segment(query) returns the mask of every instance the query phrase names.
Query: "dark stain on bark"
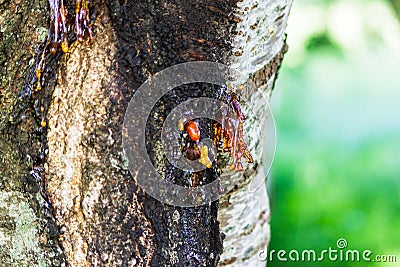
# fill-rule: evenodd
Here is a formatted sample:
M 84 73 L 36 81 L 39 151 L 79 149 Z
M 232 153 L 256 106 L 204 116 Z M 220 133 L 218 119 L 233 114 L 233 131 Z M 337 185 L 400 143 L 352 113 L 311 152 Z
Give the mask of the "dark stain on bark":
M 115 113 L 122 114 L 128 102 L 135 91 L 149 76 L 178 63 L 197 60 L 205 60 L 226 63 L 231 53 L 230 34 L 235 23 L 231 15 L 235 5 L 234 1 L 109 1 L 109 5 L 113 26 L 117 34 L 118 62 L 114 65 L 122 95 L 122 101 L 112 107 Z M 156 251 L 151 263 L 152 266 L 216 266 L 219 260 L 219 256 L 222 251 L 222 239 L 217 218 L 218 202 L 214 202 L 204 206 L 191 208 L 183 208 L 170 206 L 162 203 L 150 196 L 145 195 L 145 214 L 151 221 L 155 237 Z M 148 120 L 147 139 L 147 148 L 154 164 L 164 171 L 164 177 L 168 175 L 170 179 L 179 184 L 184 184 L 183 173 L 168 164 L 154 145 L 154 136 L 160 136 L 160 129 L 163 121 L 174 106 L 189 98 L 202 95 L 215 97 L 215 88 L 211 85 L 202 84 L 182 86 L 168 93 L 159 101 Z M 210 171 L 203 176 L 204 181 L 210 181 L 215 179 L 214 174 Z M 209 124 L 205 120 L 203 124 L 206 131 L 210 132 Z M 159 114 L 156 120 L 152 118 L 155 113 Z

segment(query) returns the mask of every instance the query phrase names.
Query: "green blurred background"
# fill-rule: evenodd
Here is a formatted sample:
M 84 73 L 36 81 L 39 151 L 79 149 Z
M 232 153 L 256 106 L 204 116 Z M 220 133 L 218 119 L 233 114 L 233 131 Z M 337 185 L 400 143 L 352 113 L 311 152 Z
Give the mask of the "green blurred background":
M 335 262 L 280 262 L 276 259 L 267 266 L 387 266 L 400 266 L 400 25 L 396 11 L 396 1 L 374 0 L 313 1 L 295 0 L 292 9 L 287 28 L 289 49 L 284 60 L 271 101 L 277 127 L 277 150 L 269 181 L 272 215 L 271 223 L 272 237 L 269 250 L 313 249 L 319 251 L 331 247 L 335 249 L 338 238 L 345 238 L 348 243 L 348 249 L 371 250 L 374 255 L 397 255 L 397 263 Z

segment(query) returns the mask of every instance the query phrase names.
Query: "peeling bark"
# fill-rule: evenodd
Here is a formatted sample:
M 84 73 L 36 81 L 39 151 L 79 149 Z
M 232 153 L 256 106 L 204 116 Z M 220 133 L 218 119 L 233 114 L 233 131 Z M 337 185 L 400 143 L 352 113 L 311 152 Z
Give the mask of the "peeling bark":
M 135 90 L 149 77 L 167 67 L 183 62 L 201 60 L 221 62 L 237 68 L 255 82 L 266 95 L 270 94 L 285 49 L 283 33 L 290 2 L 283 9 L 269 8 L 267 13 L 253 13 L 264 5 L 249 1 L 104 1 L 95 2 L 92 8 L 96 15 L 93 26 L 95 39 L 91 45 L 74 42 L 66 54 L 48 57 L 48 66 L 45 71 L 46 87 L 32 97 L 18 97 L 18 93 L 33 79 L 35 54 L 47 33 L 47 9 L 43 1 L 25 2 L 1 1 L 1 89 L 1 162 L 0 197 L 7 205 L 0 205 L 0 245 L 0 258 L 6 266 L 61 266 L 66 264 L 70 266 L 214 266 L 219 265 L 256 266 L 255 255 L 258 249 L 267 244 L 269 212 L 266 192 L 264 187 L 252 196 L 246 193 L 246 183 L 227 193 L 221 200 L 199 207 L 183 208 L 166 205 L 147 195 L 137 184 L 136 177 L 142 175 L 140 170 L 130 175 L 121 144 L 121 133 L 124 111 Z M 172 106 L 191 97 L 215 95 L 211 85 L 188 85 L 177 89 L 162 98 L 149 119 L 148 142 L 149 154 L 159 171 L 180 183 L 184 183 L 180 172 L 169 172 L 158 141 L 151 138 L 159 133 L 163 120 Z M 52 202 L 51 210 L 46 210 L 45 200 L 29 172 L 35 165 L 42 165 L 47 194 Z M 258 32 L 265 27 L 264 15 L 275 21 L 275 35 L 270 31 L 263 48 L 257 45 L 264 41 Z M 260 174 L 258 166 L 246 170 L 247 181 Z M 252 145 L 257 155 L 262 147 L 262 140 L 253 136 Z M 38 116 L 35 110 L 35 100 L 43 107 L 45 118 Z M 248 54 L 251 44 L 256 44 L 259 54 Z M 246 46 L 244 36 L 251 36 L 255 41 Z M 209 181 L 214 174 L 207 172 L 202 179 Z M 259 18 L 259 26 L 247 22 Z M 41 118 L 47 121 L 46 127 L 42 127 Z M 43 160 L 39 151 L 47 153 Z M 262 54 L 263 60 L 254 64 Z M 250 123 L 258 123 L 248 118 Z M 242 225 L 246 219 L 248 225 Z

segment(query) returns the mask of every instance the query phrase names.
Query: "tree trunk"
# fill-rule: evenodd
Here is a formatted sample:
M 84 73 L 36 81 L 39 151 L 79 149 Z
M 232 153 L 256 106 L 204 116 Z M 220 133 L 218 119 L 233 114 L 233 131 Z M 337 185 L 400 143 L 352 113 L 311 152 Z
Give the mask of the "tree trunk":
M 251 132 L 252 124 L 263 124 L 267 115 L 262 95 L 270 95 L 286 48 L 284 32 L 291 1 L 126 1 L 105 0 L 92 3 L 90 13 L 93 20 L 93 42 L 70 42 L 69 52 L 45 56 L 46 66 L 42 75 L 45 82 L 40 92 L 35 90 L 37 80 L 35 72 L 47 37 L 49 7 L 46 1 L 0 1 L 1 118 L 0 123 L 0 260 L 1 266 L 252 266 L 264 266 L 257 258 L 257 252 L 269 243 L 269 208 L 265 185 L 250 195 L 248 189 L 253 177 L 263 181 L 262 152 L 263 136 L 249 136 L 249 145 L 256 164 L 248 166 L 235 176 L 245 176 L 244 182 L 227 190 L 220 200 L 196 207 L 181 207 L 164 204 L 146 193 L 136 182 L 145 174 L 140 167 L 134 173 L 128 171 L 128 161 L 122 147 L 122 126 L 127 105 L 141 84 L 161 70 L 179 63 L 199 60 L 224 63 L 246 75 L 239 83 L 252 80 L 258 88 L 250 95 L 253 106 L 261 111 L 260 117 L 247 117 L 244 132 L 246 136 Z M 172 107 L 189 98 L 215 95 L 214 86 L 194 84 L 180 87 L 161 98 L 149 117 L 146 135 L 148 152 L 154 167 L 173 182 L 186 184 L 181 174 L 166 163 L 158 141 L 152 136 L 158 136 L 164 119 Z M 72 1 L 65 4 L 69 14 L 73 14 L 75 7 Z M 203 181 L 209 181 L 215 172 L 203 172 Z

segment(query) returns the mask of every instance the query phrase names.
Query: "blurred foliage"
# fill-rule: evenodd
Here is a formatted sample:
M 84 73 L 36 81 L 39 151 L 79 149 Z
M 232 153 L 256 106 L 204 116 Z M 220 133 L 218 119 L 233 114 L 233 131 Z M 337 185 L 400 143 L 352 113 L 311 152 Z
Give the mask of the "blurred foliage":
M 340 54 L 341 53 L 341 49 L 339 45 L 333 41 L 328 32 L 324 31 L 326 32 L 319 32 L 310 36 L 307 41 L 305 45 L 305 47 L 306 51 L 311 52 L 315 51 L 316 50 L 326 50 L 332 53 L 336 53 Z
M 294 49 L 289 51 L 279 75 L 272 100 L 272 106 L 277 127 L 277 151 L 270 179 L 272 218 L 272 239 L 269 250 L 299 250 L 314 249 L 317 253 L 330 247 L 337 250 L 336 241 L 344 237 L 348 243 L 347 249 L 370 250 L 376 255 L 397 255 L 397 263 L 323 261 L 325 262 L 280 262 L 275 259 L 267 264 L 274 267 L 297 266 L 305 267 L 312 266 L 324 267 L 329 266 L 356 266 L 389 267 L 400 266 L 400 237 L 398 233 L 400 218 L 400 99 L 398 72 L 400 68 L 400 53 L 396 49 L 400 44 L 377 31 L 372 31 L 365 25 L 364 39 L 354 38 L 358 43 L 344 45 L 337 40 L 342 40 L 330 30 L 305 32 L 306 38 L 302 38 L 304 55 Z M 289 48 L 297 40 L 289 38 L 305 28 L 288 27 Z M 292 13 L 301 12 L 302 3 L 295 3 Z M 313 1 L 306 5 L 312 5 L 316 2 L 324 7 L 322 1 Z M 358 1 L 360 9 L 363 1 Z M 376 0 L 377 5 L 384 2 Z M 372 44 L 370 40 L 379 40 Z M 331 5 L 332 1 L 324 1 Z M 393 36 L 400 33 L 392 32 Z
M 393 7 L 393 8 L 395 11 L 397 15 L 397 18 L 400 19 L 400 0 L 389 0 L 389 1 Z

